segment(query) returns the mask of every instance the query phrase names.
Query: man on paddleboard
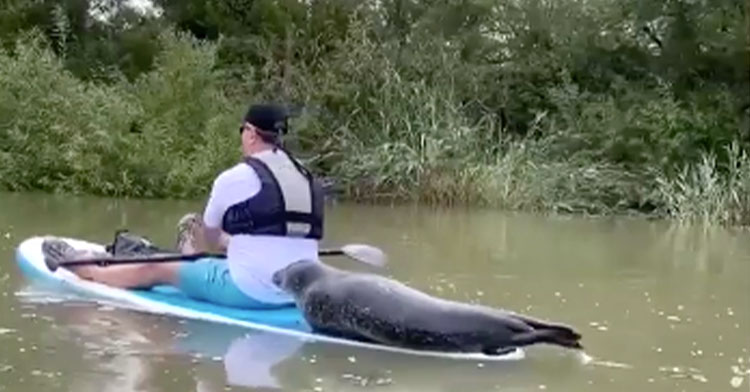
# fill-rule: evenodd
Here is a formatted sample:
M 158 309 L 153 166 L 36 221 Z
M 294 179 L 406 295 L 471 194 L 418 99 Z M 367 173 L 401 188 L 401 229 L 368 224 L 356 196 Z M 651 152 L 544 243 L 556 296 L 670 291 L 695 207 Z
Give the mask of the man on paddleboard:
M 281 146 L 281 138 L 288 130 L 287 122 L 288 114 L 284 108 L 269 103 L 250 106 L 239 129 L 243 157 L 243 161 L 221 173 L 215 180 L 202 217 L 184 218 L 180 226 L 189 226 L 188 230 L 181 230 L 178 246 L 183 254 L 210 249 L 226 249 L 227 259 L 204 258 L 193 262 L 150 263 L 101 267 L 97 266 L 71 267 L 73 271 L 85 278 L 122 288 L 142 288 L 162 284 L 170 284 L 180 289 L 189 297 L 227 306 L 251 309 L 273 308 L 293 305 L 293 299 L 273 284 L 272 277 L 275 272 L 298 260 L 305 259 L 318 260 L 319 241 L 323 235 L 324 209 L 323 191 L 318 181 Z M 185 238 L 182 234 L 193 235 L 195 242 Z

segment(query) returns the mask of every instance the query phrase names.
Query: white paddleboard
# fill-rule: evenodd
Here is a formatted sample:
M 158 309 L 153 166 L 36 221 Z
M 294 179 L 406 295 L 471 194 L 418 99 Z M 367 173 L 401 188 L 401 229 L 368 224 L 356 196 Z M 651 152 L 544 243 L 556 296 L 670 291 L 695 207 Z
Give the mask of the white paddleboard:
M 270 310 L 249 310 L 228 308 L 190 299 L 174 288 L 162 286 L 149 290 L 137 290 L 121 289 L 82 279 L 65 268 L 59 268 L 53 272 L 47 268 L 42 251 L 43 236 L 27 238 L 16 248 L 16 260 L 20 269 L 30 281 L 74 291 L 96 300 L 104 300 L 111 305 L 152 313 L 161 314 L 238 326 L 296 337 L 311 342 L 324 342 L 358 348 L 391 352 L 419 356 L 488 362 L 497 361 L 519 360 L 525 358 L 525 351 L 519 348 L 507 355 L 492 356 L 481 353 L 457 353 L 407 349 L 357 341 L 323 335 L 312 332 L 298 309 L 293 307 Z M 97 251 L 104 251 L 104 246 L 78 239 L 62 238 L 77 249 L 87 249 Z

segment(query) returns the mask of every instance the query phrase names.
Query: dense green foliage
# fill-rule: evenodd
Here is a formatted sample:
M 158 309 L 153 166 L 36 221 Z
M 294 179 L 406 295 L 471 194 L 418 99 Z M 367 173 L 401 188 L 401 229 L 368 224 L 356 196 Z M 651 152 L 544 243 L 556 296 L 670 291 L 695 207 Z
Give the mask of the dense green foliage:
M 750 6 L 740 0 L 710 0 L 705 2 L 624 0 L 503 2 L 487 0 L 438 1 L 274 0 L 157 0 L 160 15 L 141 14 L 114 0 L 94 2 L 83 0 L 52 1 L 6 0 L 0 10 L 0 133 L 0 188 L 37 189 L 130 196 L 189 197 L 204 195 L 216 173 L 238 159 L 235 130 L 246 104 L 263 99 L 303 106 L 288 145 L 320 173 L 334 178 L 347 198 L 417 200 L 443 204 L 466 203 L 515 209 L 607 213 L 639 212 L 734 224 L 750 224 L 750 55 Z M 93 3 L 104 20 L 89 13 Z

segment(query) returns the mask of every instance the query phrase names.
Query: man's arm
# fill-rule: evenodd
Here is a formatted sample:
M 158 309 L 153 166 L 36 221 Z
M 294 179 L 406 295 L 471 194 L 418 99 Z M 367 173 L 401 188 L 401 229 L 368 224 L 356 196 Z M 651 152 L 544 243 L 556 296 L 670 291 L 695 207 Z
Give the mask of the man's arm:
M 222 252 L 226 252 L 229 242 L 230 236 L 221 230 L 222 219 L 227 207 L 221 197 L 228 190 L 222 189 L 227 187 L 226 183 L 220 176 L 214 182 L 209 200 L 207 201 L 203 217 L 203 240 L 206 250 Z
M 245 169 L 252 170 L 248 167 L 240 166 L 239 169 L 233 169 L 222 174 L 214 181 L 209 199 L 206 205 L 203 217 L 204 234 L 203 237 L 207 248 L 216 249 L 223 251 L 227 249 L 231 236 L 221 230 L 224 216 L 225 213 L 230 206 L 242 200 L 246 197 L 251 197 L 259 192 L 261 187 L 260 181 L 256 174 L 249 175 L 241 170 Z M 243 196 L 238 198 L 238 194 Z

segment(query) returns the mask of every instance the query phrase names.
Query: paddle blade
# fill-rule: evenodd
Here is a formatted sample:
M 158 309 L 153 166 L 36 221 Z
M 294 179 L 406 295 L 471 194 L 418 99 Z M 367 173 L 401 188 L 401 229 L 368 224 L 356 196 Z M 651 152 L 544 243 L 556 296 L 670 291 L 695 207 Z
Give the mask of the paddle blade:
M 383 251 L 378 248 L 369 245 L 361 244 L 349 244 L 342 246 L 341 250 L 347 256 L 365 263 L 380 267 L 387 263 L 387 258 Z

